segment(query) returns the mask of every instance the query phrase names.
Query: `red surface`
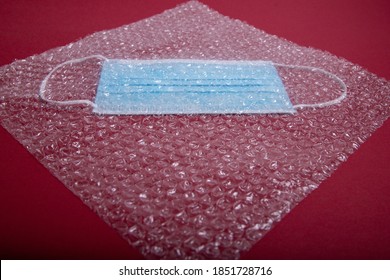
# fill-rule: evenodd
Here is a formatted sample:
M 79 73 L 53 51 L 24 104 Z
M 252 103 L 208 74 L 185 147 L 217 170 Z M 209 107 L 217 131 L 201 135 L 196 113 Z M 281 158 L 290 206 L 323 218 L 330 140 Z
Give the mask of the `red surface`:
M 259 259 L 390 259 L 390 122 L 388 121 L 327 180 L 288 215 L 242 258 Z M 45 169 L 45 168 L 0 126 L 0 259 L 138 259 L 142 257 Z M 232 1 L 202 0 L 205 4 L 225 15 L 242 20 L 256 27 L 299 44 L 325 50 L 363 66 L 380 76 L 390 80 L 390 1 L 384 0 L 275 1 L 243 0 Z M 82 1 L 69 0 L 65 1 L 3 1 L 0 6 L 0 65 L 70 43 L 93 32 L 116 27 L 154 15 L 185 1 L 167 1 L 145 0 L 121 1 L 110 0 Z

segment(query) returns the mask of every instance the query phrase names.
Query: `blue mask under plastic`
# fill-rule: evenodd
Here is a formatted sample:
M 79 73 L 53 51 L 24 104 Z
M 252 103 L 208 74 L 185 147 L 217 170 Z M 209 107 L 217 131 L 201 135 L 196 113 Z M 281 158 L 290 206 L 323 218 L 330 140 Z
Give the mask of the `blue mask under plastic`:
M 180 60 L 106 60 L 103 65 L 95 100 L 94 112 L 100 114 L 191 114 L 204 113 L 208 114 L 245 113 L 294 113 L 295 111 L 276 69 L 271 62 L 255 61 L 246 62 L 234 61 Z
M 137 60 L 109 59 L 101 55 L 93 55 L 87 57 L 70 60 L 58 65 L 45 77 L 40 86 L 39 95 L 42 100 L 59 105 L 69 105 L 82 104 L 92 106 L 94 113 L 103 114 L 130 115 L 163 114 L 242 114 L 253 113 L 257 114 L 274 113 L 295 113 L 297 108 L 304 108 L 308 107 L 317 108 L 333 105 L 342 101 L 347 95 L 347 88 L 345 84 L 339 77 L 320 68 L 305 66 L 280 64 L 266 61 L 232 61 L 210 60 Z M 104 60 L 96 95 L 94 102 L 85 99 L 56 101 L 45 97 L 46 86 L 50 78 L 57 70 L 66 65 L 72 65 L 92 58 Z M 340 84 L 342 91 L 341 96 L 329 101 L 312 104 L 292 104 L 276 69 L 275 66 L 319 72 L 332 78 Z

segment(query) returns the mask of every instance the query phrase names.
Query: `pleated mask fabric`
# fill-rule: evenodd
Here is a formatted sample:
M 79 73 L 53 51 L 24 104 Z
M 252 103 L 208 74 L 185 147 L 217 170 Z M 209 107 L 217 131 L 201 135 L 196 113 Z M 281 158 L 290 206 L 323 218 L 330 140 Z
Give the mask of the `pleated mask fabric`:
M 201 114 L 252 113 L 291 113 L 295 111 L 274 66 L 268 62 L 217 61 L 203 60 L 171 60 L 109 60 L 104 63 L 100 77 L 95 104 L 94 112 L 102 114 Z

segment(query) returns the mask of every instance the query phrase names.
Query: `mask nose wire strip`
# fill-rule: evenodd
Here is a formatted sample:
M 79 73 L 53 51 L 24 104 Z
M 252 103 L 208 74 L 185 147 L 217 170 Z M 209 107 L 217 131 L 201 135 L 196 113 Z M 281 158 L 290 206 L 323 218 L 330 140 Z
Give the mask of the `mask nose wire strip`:
M 273 65 L 283 67 L 289 68 L 300 69 L 315 72 L 319 72 L 324 74 L 328 76 L 336 81 L 340 84 L 342 91 L 341 95 L 338 97 L 332 100 L 324 102 L 311 104 L 297 104 L 292 106 L 296 109 L 303 108 L 319 108 L 328 106 L 340 103 L 341 101 L 347 97 L 347 87 L 344 81 L 336 75 L 329 72 L 320 68 L 308 66 L 292 65 L 273 63 Z
M 57 70 L 66 65 L 74 64 L 75 63 L 79 63 L 92 58 L 96 58 L 104 60 L 108 60 L 107 58 L 101 55 L 93 55 L 85 57 L 82 58 L 69 60 L 59 64 L 50 71 L 41 83 L 39 91 L 39 97 L 43 100 L 49 103 L 60 105 L 68 105 L 83 104 L 91 106 L 95 108 L 96 106 L 92 101 L 84 99 L 76 100 L 71 100 L 61 101 L 51 100 L 46 98 L 45 94 L 47 83 L 50 78 Z

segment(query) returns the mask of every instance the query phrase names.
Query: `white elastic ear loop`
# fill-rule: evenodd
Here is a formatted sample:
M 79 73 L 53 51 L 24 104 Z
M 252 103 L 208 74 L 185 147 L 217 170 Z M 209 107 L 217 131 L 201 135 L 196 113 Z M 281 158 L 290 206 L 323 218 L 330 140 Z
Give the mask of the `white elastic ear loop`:
M 316 71 L 324 74 L 330 77 L 339 83 L 341 87 L 342 91 L 341 95 L 338 97 L 332 100 L 324 102 L 311 104 L 298 104 L 292 106 L 296 109 L 309 107 L 311 108 L 319 108 L 328 106 L 340 103 L 341 101 L 347 97 L 347 87 L 343 80 L 334 74 L 331 73 L 320 68 L 307 66 L 293 65 L 288 65 L 284 64 L 274 63 L 274 65 L 282 67 L 300 69 L 311 71 L 315 72 Z
M 66 105 L 85 104 L 91 106 L 95 108 L 96 106 L 92 101 L 88 100 L 81 99 L 79 100 L 73 100 L 61 101 L 51 100 L 46 98 L 45 94 L 47 83 L 53 73 L 63 66 L 75 63 L 79 63 L 92 58 L 96 58 L 104 60 L 108 60 L 109 59 L 101 55 L 90 55 L 92 56 L 88 56 L 81 58 L 69 60 L 63 63 L 59 64 L 50 71 L 41 83 L 39 93 L 39 97 L 43 100 L 49 103 L 51 103 L 59 105 Z

